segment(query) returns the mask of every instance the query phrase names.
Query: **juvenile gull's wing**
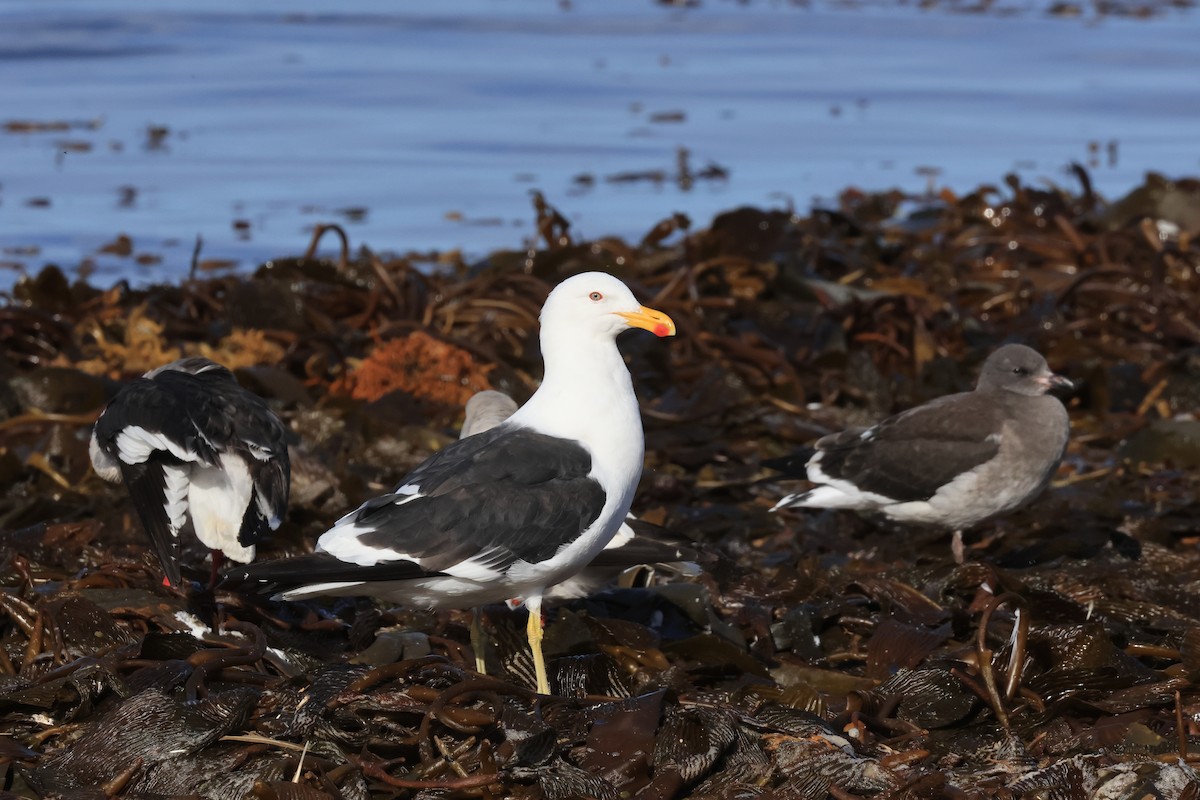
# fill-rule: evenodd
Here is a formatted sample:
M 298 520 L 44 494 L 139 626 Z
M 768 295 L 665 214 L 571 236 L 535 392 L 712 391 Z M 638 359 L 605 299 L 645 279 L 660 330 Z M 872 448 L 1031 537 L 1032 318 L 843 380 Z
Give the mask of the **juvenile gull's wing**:
M 1003 408 L 974 392 L 943 397 L 892 417 L 865 431 L 853 430 L 824 437 L 816 443 L 817 453 L 809 463 L 824 477 L 853 484 L 858 490 L 898 502 L 927 501 L 942 487 L 960 475 L 976 468 L 996 456 L 999 451 L 1003 425 Z

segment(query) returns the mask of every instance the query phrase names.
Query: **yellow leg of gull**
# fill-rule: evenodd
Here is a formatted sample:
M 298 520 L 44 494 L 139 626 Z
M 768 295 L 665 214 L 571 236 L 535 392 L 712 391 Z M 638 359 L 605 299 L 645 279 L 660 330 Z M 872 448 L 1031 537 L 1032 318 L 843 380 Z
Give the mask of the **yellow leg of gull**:
M 542 648 L 543 629 L 541 615 L 541 596 L 531 597 L 527 595 L 524 599 L 529 615 L 527 626 L 527 634 L 534 664 L 537 686 L 537 692 L 542 695 L 550 695 L 547 673 Z
M 482 626 L 482 612 L 479 606 L 472 609 L 472 618 L 470 628 L 470 640 L 475 660 L 476 669 L 479 674 L 486 675 L 485 642 Z

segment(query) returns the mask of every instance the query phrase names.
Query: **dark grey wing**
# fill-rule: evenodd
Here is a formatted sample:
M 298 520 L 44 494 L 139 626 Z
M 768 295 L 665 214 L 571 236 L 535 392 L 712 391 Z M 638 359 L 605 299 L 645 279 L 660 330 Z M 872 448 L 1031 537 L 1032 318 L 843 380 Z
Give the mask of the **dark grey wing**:
M 464 463 L 473 460 L 479 452 L 492 447 L 496 441 L 509 436 L 513 428 L 502 424 L 479 434 L 459 440 L 436 452 L 412 470 L 396 487 L 394 494 L 404 494 L 412 487 L 423 487 L 427 485 L 431 489 L 452 475 L 461 471 Z
M 373 499 L 339 521 L 336 526 L 321 537 L 319 547 L 347 561 L 367 565 L 402 559 L 412 560 L 428 571 L 444 571 L 468 561 L 492 572 L 502 570 L 516 560 L 536 562 L 550 558 L 564 545 L 574 540 L 598 518 L 606 498 L 602 486 L 590 476 L 591 456 L 579 443 L 511 426 L 502 426 L 450 445 L 412 472 L 396 494 Z
M 848 481 L 861 490 L 902 502 L 927 500 L 946 484 L 996 456 L 999 450 L 1004 410 L 976 393 L 965 393 L 941 398 L 892 417 L 865 431 L 849 431 L 825 437 L 817 442 L 816 466 L 829 478 Z

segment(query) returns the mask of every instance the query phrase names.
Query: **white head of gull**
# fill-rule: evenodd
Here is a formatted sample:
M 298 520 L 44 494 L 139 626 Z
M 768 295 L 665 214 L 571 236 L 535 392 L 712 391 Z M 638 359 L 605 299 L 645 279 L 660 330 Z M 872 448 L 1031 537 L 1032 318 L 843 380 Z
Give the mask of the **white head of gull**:
M 675 325 L 665 314 L 642 306 L 622 282 L 605 273 L 589 272 L 564 280 L 549 295 L 541 311 L 541 345 L 545 366 L 543 382 L 528 402 L 497 427 L 447 446 L 413 470 L 391 494 L 369 500 L 320 537 L 314 555 L 257 565 L 230 575 L 231 580 L 263 583 L 291 599 L 323 594 L 371 595 L 417 607 L 467 607 L 522 598 L 530 613 L 528 633 L 540 692 L 550 691 L 541 650 L 541 603 L 546 588 L 570 577 L 595 557 L 616 534 L 628 512 L 641 473 L 644 444 L 639 408 L 627 368 L 615 343 L 619 333 L 640 327 L 663 337 L 675 334 Z

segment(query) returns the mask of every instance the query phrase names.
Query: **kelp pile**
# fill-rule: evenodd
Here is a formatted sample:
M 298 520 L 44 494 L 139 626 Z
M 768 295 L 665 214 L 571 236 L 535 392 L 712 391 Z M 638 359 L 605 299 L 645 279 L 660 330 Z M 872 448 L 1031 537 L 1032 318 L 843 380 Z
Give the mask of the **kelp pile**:
M 333 263 L 308 256 L 265 263 L 251 276 L 215 277 L 141 289 L 71 283 L 54 267 L 21 283 L 1 317 L 0 397 L 0 620 L 0 757 L 7 791 L 37 797 L 409 797 L 1120 798 L 1200 796 L 1194 753 L 1200 750 L 1200 565 L 1196 467 L 1200 466 L 1200 184 L 1151 176 L 1143 187 L 1111 205 L 1093 196 L 1080 169 L 1081 189 L 985 186 L 967 196 L 843 193 L 838 206 L 801 216 L 789 210 L 734 209 L 697 231 L 680 215 L 652 227 L 643 242 L 573 241 L 566 219 L 539 196 L 541 245 L 433 274 L 364 248 Z M 668 346 L 631 335 L 624 341 L 647 426 L 647 467 L 634 511 L 699 544 L 704 570 L 691 581 L 620 588 L 549 611 L 546 645 L 555 697 L 533 695 L 520 611 L 486 608 L 488 676 L 474 672 L 465 611 L 439 614 L 348 599 L 290 604 L 199 588 L 208 570 L 198 549 L 186 558 L 196 588 L 185 596 L 166 589 L 125 495 L 89 472 L 88 426 L 120 380 L 184 354 L 202 354 L 233 367 L 242 383 L 267 398 L 293 431 L 293 508 L 261 559 L 303 551 L 340 514 L 389 485 L 454 436 L 466 396 L 490 385 L 525 399 L 539 378 L 536 315 L 550 285 L 585 268 L 613 271 L 680 326 Z M 1080 386 L 1070 400 L 1073 441 L 1052 489 L 1030 508 L 968 533 L 966 564 L 954 564 L 946 534 L 891 526 L 845 513 L 767 513 L 786 485 L 761 464 L 819 436 L 970 385 L 979 362 L 1000 343 L 1015 340 L 1035 346 Z

